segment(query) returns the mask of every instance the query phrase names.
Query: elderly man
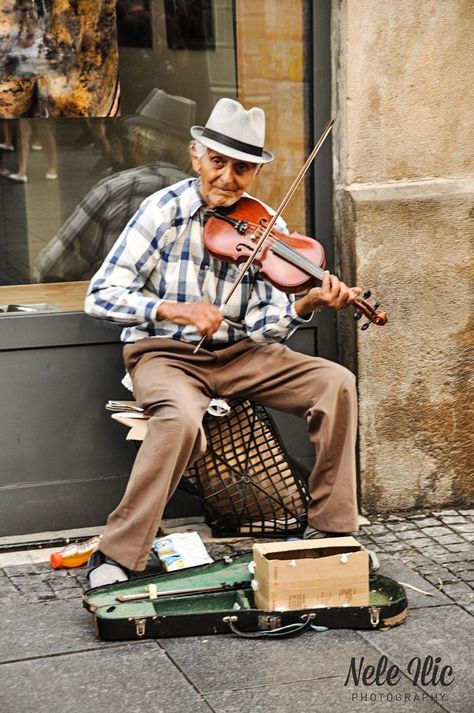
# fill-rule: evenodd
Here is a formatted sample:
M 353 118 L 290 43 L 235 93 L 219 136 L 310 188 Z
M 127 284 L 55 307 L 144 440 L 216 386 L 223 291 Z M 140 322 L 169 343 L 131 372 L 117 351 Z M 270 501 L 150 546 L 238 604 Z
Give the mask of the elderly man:
M 188 465 L 206 450 L 202 419 L 211 398 L 237 396 L 305 418 L 317 457 L 309 481 L 310 497 L 306 538 L 357 531 L 355 448 L 357 413 L 354 374 L 336 363 L 292 351 L 282 343 L 302 324 L 310 319 L 315 308 L 324 305 L 338 310 L 353 302 L 360 293 L 326 272 L 323 283 L 296 300 L 273 287 L 253 267 L 222 312 L 218 309 L 239 272 L 238 266 L 212 258 L 203 245 L 203 225 L 208 209 L 227 208 L 238 202 L 261 167 L 274 158 L 264 147 L 265 115 L 257 106 L 248 110 L 232 99 L 218 100 L 205 127 L 192 126 L 191 160 L 198 177 L 181 181 L 148 197 L 131 220 L 91 282 L 85 306 L 90 315 L 123 322 L 124 359 L 138 403 L 150 413 L 147 434 L 138 453 L 124 497 L 108 519 L 98 552 L 92 557 L 88 571 L 91 587 L 126 579 L 131 571 L 142 571 L 166 506 Z M 203 336 L 206 340 L 198 352 L 194 349 Z

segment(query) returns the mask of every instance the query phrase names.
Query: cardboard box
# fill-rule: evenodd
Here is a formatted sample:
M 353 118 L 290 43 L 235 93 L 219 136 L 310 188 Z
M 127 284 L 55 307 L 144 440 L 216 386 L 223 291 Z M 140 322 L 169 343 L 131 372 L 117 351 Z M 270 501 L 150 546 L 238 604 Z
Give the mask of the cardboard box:
M 255 601 L 257 608 L 269 611 L 280 610 L 292 610 L 319 607 L 344 606 L 367 606 L 369 602 L 369 555 L 353 537 L 338 537 L 307 541 L 254 544 L 253 551 L 256 584 Z

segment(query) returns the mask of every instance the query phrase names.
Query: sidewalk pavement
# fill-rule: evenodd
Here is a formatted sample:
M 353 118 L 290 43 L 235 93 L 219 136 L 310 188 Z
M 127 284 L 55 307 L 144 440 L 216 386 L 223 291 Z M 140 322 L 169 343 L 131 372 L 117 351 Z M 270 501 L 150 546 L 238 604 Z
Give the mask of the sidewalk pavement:
M 356 711 L 422 713 L 472 713 L 474 709 L 473 639 L 474 635 L 474 510 L 452 510 L 373 518 L 371 524 L 363 526 L 358 540 L 379 552 L 382 573 L 421 590 L 407 588 L 409 607 L 407 622 L 387 631 L 333 630 L 281 641 L 243 640 L 229 635 L 122 642 L 101 642 L 96 635 L 92 616 L 81 607 L 81 592 L 86 586 L 84 568 L 54 571 L 49 567 L 49 550 L 23 551 L 0 555 L 0 605 L 2 612 L 0 647 L 0 713 L 252 713 L 352 713 Z M 199 530 L 213 558 L 250 550 L 252 539 L 213 540 L 203 523 L 168 521 L 164 530 Z M 390 686 L 386 668 L 381 685 L 357 683 L 348 673 L 370 665 L 382 667 L 399 666 L 399 675 Z M 417 667 L 426 673 L 417 677 Z

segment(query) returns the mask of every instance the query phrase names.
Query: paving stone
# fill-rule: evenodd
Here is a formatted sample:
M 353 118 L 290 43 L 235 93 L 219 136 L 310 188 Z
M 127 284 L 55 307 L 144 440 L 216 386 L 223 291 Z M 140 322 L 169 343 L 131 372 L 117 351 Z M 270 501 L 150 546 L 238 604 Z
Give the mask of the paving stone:
M 441 544 L 444 545 L 460 543 L 465 543 L 464 538 L 454 533 L 443 535 L 436 537 L 436 541 Z
M 74 587 L 80 592 L 82 592 L 82 587 L 77 578 L 73 577 L 69 577 L 56 580 L 49 580 L 48 584 L 54 592 L 59 592 L 64 589 L 68 589 Z
M 474 516 L 474 509 L 460 509 L 459 512 L 460 514 L 468 516 Z
M 456 516 L 460 516 L 457 510 L 453 509 L 452 510 L 434 511 L 433 514 L 434 515 L 443 519 L 446 517 Z
M 2 692 L 2 713 L 98 713 L 144 713 L 210 713 L 210 707 L 185 679 L 155 642 L 137 642 L 98 651 L 91 651 L 43 659 L 0 665 L 0 688 Z
M 473 533 L 474 531 L 474 523 L 470 522 L 469 523 L 461 524 L 453 524 L 452 527 L 453 529 L 462 534 L 465 533 Z
M 2 577 L 0 580 L 0 597 L 11 595 L 13 596 L 18 591 L 10 580 L 6 577 Z
M 417 540 L 421 539 L 421 531 L 417 528 L 413 529 L 398 532 L 398 536 L 403 540 Z M 453 536 L 456 537 L 456 534 L 455 536 L 453 532 Z
M 460 572 L 463 576 L 466 574 L 474 573 L 474 568 L 473 564 L 461 561 L 461 562 L 454 563 L 449 565 L 449 569 L 454 572 Z
M 427 537 L 421 536 L 421 530 L 419 534 L 420 535 L 418 538 L 414 538 L 410 540 L 410 544 L 411 546 L 421 550 L 423 548 L 427 546 L 429 546 L 433 544 L 433 540 L 432 539 Z
M 426 565 L 426 563 L 430 561 L 414 550 L 414 554 L 410 554 L 404 555 L 403 560 L 409 567 L 414 569 L 417 571 Z
M 457 543 L 451 544 L 447 543 L 443 543 L 447 550 L 451 552 L 460 553 L 467 552 L 471 551 L 472 547 L 473 546 L 469 543 Z
M 440 526 L 441 524 L 440 520 L 436 518 L 430 517 L 425 517 L 418 520 L 417 521 L 417 526 L 421 528 L 424 528 L 434 526 Z
M 398 551 L 392 553 L 393 555 L 398 557 L 398 558 L 402 557 L 404 561 L 408 561 L 412 557 L 414 558 L 419 557 L 424 560 L 424 558 L 420 555 L 418 551 L 410 547 L 410 543 L 409 541 L 405 543 L 402 542 L 403 548 Z
M 74 595 L 79 603 L 80 603 L 83 592 L 82 588 L 76 587 L 65 587 L 56 591 L 55 595 L 57 599 L 70 598 Z
M 349 630 L 331 630 L 322 633 L 310 632 L 297 638 L 283 641 L 256 640 L 252 641 L 225 636 L 193 637 L 174 639 L 162 639 L 160 643 L 178 667 L 201 693 L 228 689 L 245 688 L 249 686 L 272 685 L 302 681 L 310 681 L 321 677 L 346 675 L 351 656 L 373 658 L 373 649 L 365 644 L 357 632 Z
M 9 576 L 13 575 L 16 576 L 35 575 L 39 573 L 38 566 L 37 564 L 30 563 L 26 564 L 22 564 L 6 567 L 4 569 L 5 575 Z
M 409 530 L 416 529 L 415 523 L 408 521 L 403 521 L 401 520 L 397 522 L 389 522 L 387 525 L 390 530 L 396 533 L 400 533 L 404 531 Z
M 386 544 L 398 542 L 398 537 L 393 533 L 389 533 L 391 534 L 377 535 L 373 535 L 373 540 L 377 543 L 385 546 Z
M 388 528 L 383 525 L 372 525 L 368 526 L 364 526 L 362 529 L 367 532 L 371 535 L 378 534 L 383 534 L 387 533 L 387 529 Z
M 43 582 L 38 576 L 27 576 L 10 577 L 11 582 L 19 592 L 23 593 L 28 600 L 32 602 L 56 599 L 55 594 L 50 586 L 47 582 Z
M 442 535 L 446 535 L 455 534 L 449 527 L 439 526 L 434 527 L 422 527 L 421 532 L 425 535 L 437 539 L 438 536 Z
M 435 544 L 430 544 L 420 550 L 424 555 L 433 559 L 440 555 L 445 555 L 448 551 L 444 546 Z
M 455 679 L 452 685 L 445 687 L 440 685 L 422 687 L 429 693 L 444 693 L 443 709 L 452 713 L 467 713 L 472 710 L 472 702 L 474 698 L 474 678 L 472 674 L 474 663 L 472 643 L 474 635 L 474 617 L 457 606 L 453 605 L 414 609 L 410 612 L 406 622 L 385 632 L 380 637 L 379 632 L 363 631 L 360 635 L 398 665 L 402 671 L 412 677 L 407 667 L 413 657 L 420 657 L 423 661 L 428 655 L 441 658 L 440 666 L 451 665 Z M 415 706 L 406 710 L 418 710 Z M 405 710 L 401 704 L 400 711 Z
M 54 583 L 66 580 L 76 579 L 76 574 L 77 570 L 58 569 L 45 572 L 38 573 L 41 580 L 50 582 Z
M 443 586 L 443 592 L 457 603 L 463 606 L 471 604 L 474 604 L 474 591 L 468 584 L 461 582 L 450 584 L 449 583 Z
M 80 599 L 76 597 L 74 601 L 57 601 L 41 603 L 15 603 L 2 613 L 2 635 L 0 639 L 0 662 L 44 656 L 87 648 L 102 648 L 110 645 L 97 639 L 93 618 L 82 606 Z
M 388 554 L 393 554 L 397 552 L 406 551 L 410 550 L 410 546 L 400 541 L 393 541 L 395 542 L 383 543 L 382 542 L 381 546 L 385 552 L 390 553 Z
M 410 584 L 418 588 L 428 592 L 434 596 L 423 594 L 407 587 L 406 590 L 409 611 L 414 608 L 423 607 L 433 607 L 451 603 L 450 599 L 429 582 L 418 574 L 412 571 L 409 567 L 399 560 L 391 558 L 386 559 L 382 557 L 380 561 L 381 565 L 378 572 L 391 578 L 398 582 Z
M 452 516 L 446 516 L 442 515 L 440 519 L 444 522 L 443 523 L 451 525 L 452 524 L 461 524 L 466 522 L 466 518 L 460 515 Z
M 422 577 L 434 585 L 438 590 L 444 584 L 449 583 L 453 583 L 461 581 L 456 575 L 452 573 L 447 569 L 445 569 L 443 574 L 426 574 Z
M 455 553 L 445 552 L 447 553 L 443 555 L 439 555 L 436 559 L 438 563 L 444 566 L 447 566 L 452 563 L 460 561 L 462 555 Z
M 327 678 L 291 684 L 264 686 L 242 690 L 230 690 L 205 695 L 205 698 L 215 712 L 222 713 L 303 713 L 314 713 L 326 711 L 336 711 L 340 713 L 352 713 L 366 710 L 379 713 L 398 713 L 411 710 L 420 713 L 440 713 L 445 709 L 429 698 L 422 698 L 422 691 L 413 687 L 408 677 L 402 676 L 395 689 L 385 686 L 381 688 L 348 685 L 344 687 L 345 677 Z

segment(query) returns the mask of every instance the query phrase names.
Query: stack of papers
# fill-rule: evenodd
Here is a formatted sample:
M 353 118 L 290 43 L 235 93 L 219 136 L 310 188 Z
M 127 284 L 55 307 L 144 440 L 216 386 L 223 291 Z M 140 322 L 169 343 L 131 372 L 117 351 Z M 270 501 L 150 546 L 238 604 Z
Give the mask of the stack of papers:
M 132 413 L 144 414 L 144 410 L 137 405 L 135 401 L 121 401 L 109 400 L 106 404 L 106 410 L 117 412 L 121 412 L 129 414 Z

